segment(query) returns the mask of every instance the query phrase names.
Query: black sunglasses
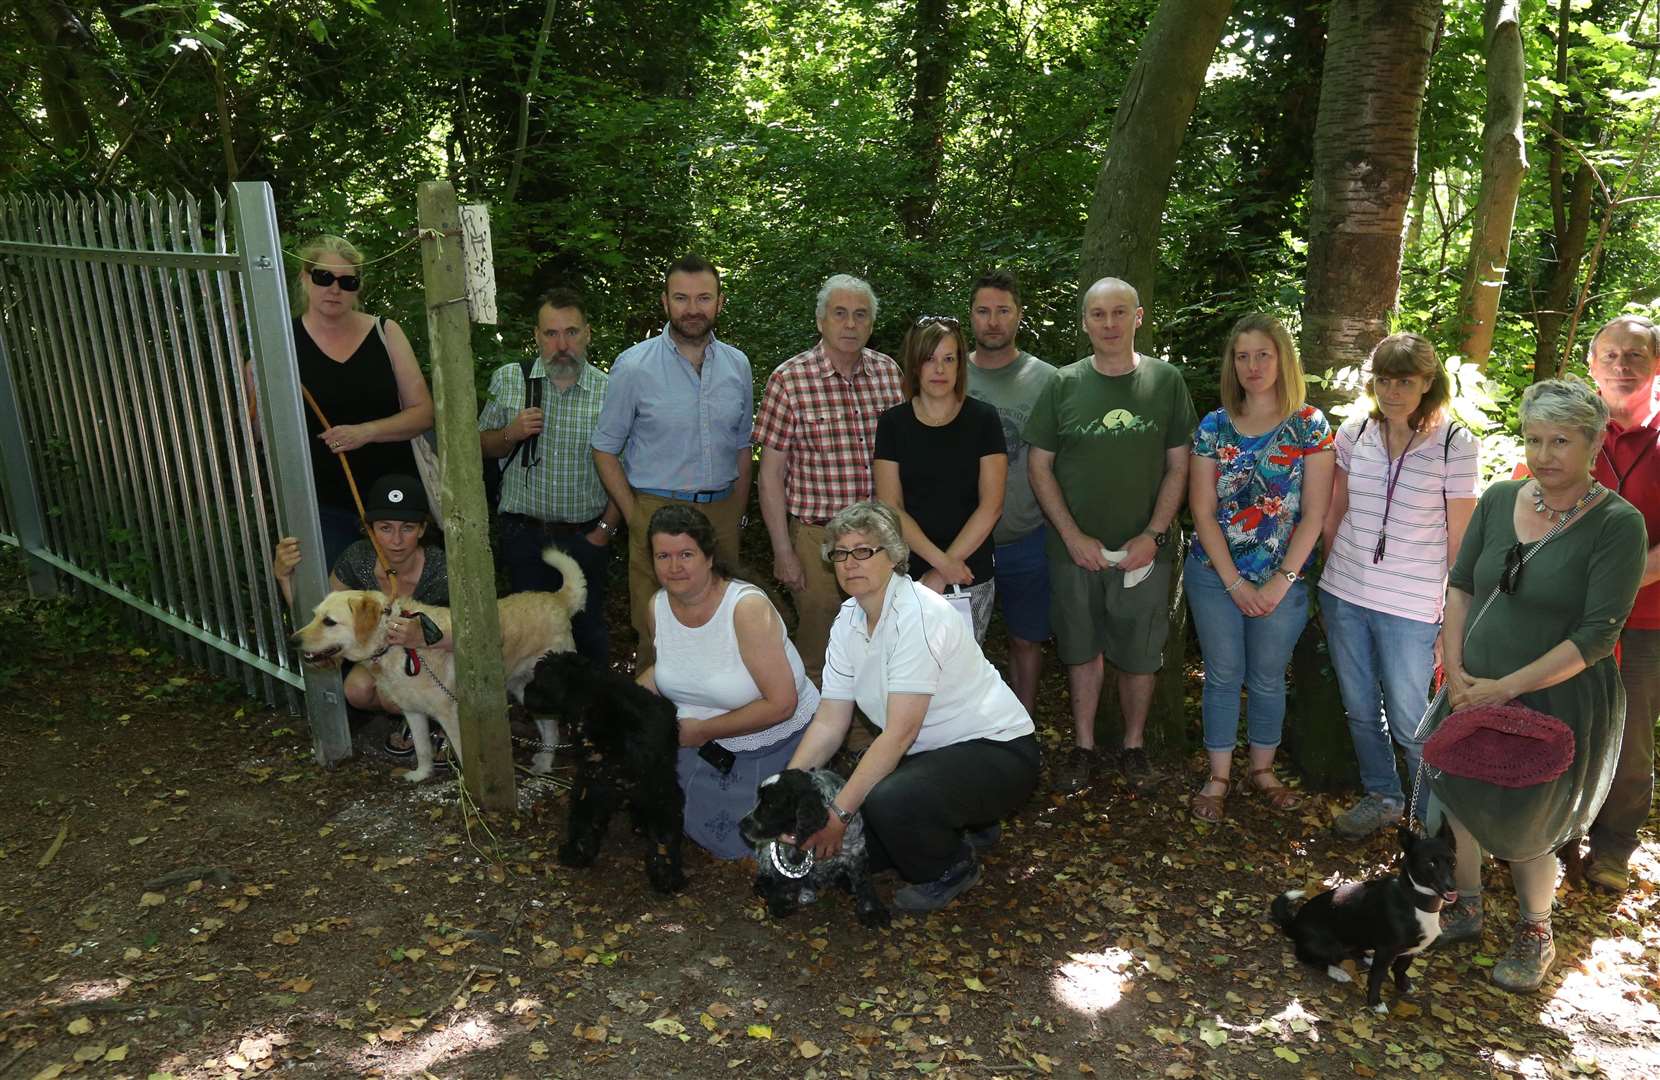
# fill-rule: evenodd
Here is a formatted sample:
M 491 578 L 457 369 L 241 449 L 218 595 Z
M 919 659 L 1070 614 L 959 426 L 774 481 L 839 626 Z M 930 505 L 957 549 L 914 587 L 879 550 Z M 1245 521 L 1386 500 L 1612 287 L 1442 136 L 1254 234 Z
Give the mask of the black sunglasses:
M 309 271 L 310 280 L 318 287 L 325 288 L 337 283 L 344 292 L 357 292 L 361 286 L 361 276 L 357 274 L 337 275 L 329 270 L 318 268 L 314 268 Z
M 1524 544 L 1519 542 L 1505 552 L 1504 565 L 1498 583 L 1499 590 L 1507 595 L 1513 595 L 1517 591 L 1524 562 Z
M 916 321 L 915 326 L 919 328 L 936 324 L 946 326 L 952 329 L 960 329 L 959 320 L 952 316 L 932 315 L 922 315 Z

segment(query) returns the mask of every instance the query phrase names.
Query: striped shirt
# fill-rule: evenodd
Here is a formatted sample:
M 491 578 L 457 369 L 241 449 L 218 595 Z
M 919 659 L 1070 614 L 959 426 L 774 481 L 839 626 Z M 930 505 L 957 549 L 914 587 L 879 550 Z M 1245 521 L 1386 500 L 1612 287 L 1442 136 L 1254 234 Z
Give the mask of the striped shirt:
M 501 512 L 519 514 L 547 522 L 584 523 L 602 515 L 608 500 L 590 453 L 590 440 L 607 395 L 608 376 L 584 360 L 575 383 L 561 392 L 549 379 L 542 359 L 538 357 L 530 371 L 530 379 L 544 382 L 540 398 L 545 427 L 535 443 L 532 466 L 526 467 L 524 454 L 513 455 L 503 474 L 499 507 Z M 477 421 L 480 432 L 505 428 L 526 405 L 525 382 L 519 362 L 504 364 L 493 374 L 486 403 Z
M 754 426 L 752 442 L 790 455 L 786 486 L 786 507 L 789 514 L 811 524 L 822 524 L 848 504 L 875 497 L 872 468 L 878 419 L 884 411 L 902 400 L 900 368 L 889 356 L 864 348 L 850 375 L 843 378 L 830 363 L 820 343 L 780 364 L 770 376 Z
M 1401 468 L 1385 525 L 1384 518 L 1388 484 L 1394 469 L 1384 442 L 1384 424 L 1379 421 L 1356 418 L 1341 425 L 1336 438 L 1337 466 L 1347 474 L 1348 508 L 1341 521 L 1320 579 L 1320 588 L 1358 606 L 1422 622 L 1440 623 L 1448 575 L 1446 500 L 1477 498 L 1479 442 L 1462 426 L 1454 431 L 1449 444 L 1445 423 L 1415 437 Z M 1382 528 L 1386 538 L 1383 560 L 1372 562 Z

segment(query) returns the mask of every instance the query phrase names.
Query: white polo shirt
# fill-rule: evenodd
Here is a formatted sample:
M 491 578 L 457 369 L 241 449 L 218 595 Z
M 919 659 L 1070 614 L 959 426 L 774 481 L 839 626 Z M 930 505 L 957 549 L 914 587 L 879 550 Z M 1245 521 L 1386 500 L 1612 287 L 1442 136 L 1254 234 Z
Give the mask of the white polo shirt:
M 822 699 L 853 701 L 878 728 L 885 730 L 889 693 L 912 693 L 933 696 L 910 754 L 977 739 L 1008 741 L 1034 732 L 1034 725 L 1019 700 L 986 659 L 961 616 L 944 597 L 896 571 L 889 580 L 874 635 L 857 600 L 845 600 L 832 627 L 823 674 Z

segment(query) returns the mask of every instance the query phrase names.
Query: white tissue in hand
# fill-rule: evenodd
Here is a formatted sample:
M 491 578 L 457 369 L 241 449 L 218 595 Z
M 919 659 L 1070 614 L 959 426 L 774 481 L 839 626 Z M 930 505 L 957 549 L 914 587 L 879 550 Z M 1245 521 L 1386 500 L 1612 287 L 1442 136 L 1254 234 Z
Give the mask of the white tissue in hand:
M 1127 551 L 1123 549 L 1110 550 L 1102 546 L 1100 550 L 1101 557 L 1110 565 L 1116 565 L 1122 561 L 1127 557 Z
M 1125 572 L 1124 577 L 1124 588 L 1132 588 L 1138 585 L 1151 574 L 1154 563 L 1151 562 L 1137 569 Z M 1115 566 L 1122 562 L 1129 555 L 1125 549 L 1108 549 L 1103 546 L 1100 550 L 1101 557 L 1111 566 Z

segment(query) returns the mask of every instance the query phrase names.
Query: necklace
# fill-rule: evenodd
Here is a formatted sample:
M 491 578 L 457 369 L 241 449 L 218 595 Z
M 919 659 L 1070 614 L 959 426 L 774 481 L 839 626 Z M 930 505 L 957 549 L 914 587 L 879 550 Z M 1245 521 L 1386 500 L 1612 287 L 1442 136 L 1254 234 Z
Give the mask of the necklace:
M 1557 510 L 1545 504 L 1542 486 L 1536 480 L 1532 493 L 1535 512 L 1545 517 L 1553 523 L 1576 516 L 1586 505 L 1600 494 L 1603 489 L 1599 482 L 1593 480 L 1587 490 L 1573 506 L 1566 510 Z

